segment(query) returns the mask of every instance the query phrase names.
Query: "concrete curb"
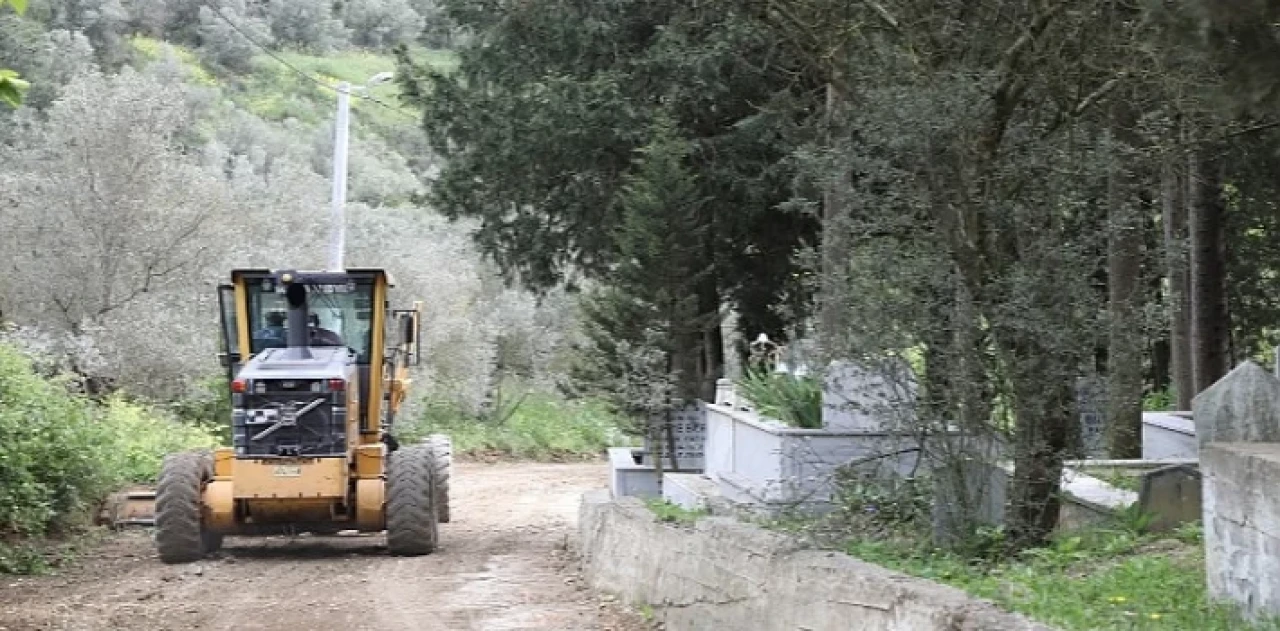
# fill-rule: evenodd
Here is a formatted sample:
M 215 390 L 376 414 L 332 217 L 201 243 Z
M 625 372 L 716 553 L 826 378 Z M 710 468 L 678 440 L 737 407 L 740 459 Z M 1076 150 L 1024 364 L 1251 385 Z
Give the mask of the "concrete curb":
M 726 518 L 708 517 L 689 527 L 656 522 L 653 513 L 634 497 L 611 500 L 606 490 L 585 493 L 580 509 L 583 570 L 592 588 L 613 593 L 632 605 L 649 604 L 668 631 L 696 630 L 877 631 L 1054 631 L 954 588 L 908 576 L 834 552 L 804 549 L 789 537 Z

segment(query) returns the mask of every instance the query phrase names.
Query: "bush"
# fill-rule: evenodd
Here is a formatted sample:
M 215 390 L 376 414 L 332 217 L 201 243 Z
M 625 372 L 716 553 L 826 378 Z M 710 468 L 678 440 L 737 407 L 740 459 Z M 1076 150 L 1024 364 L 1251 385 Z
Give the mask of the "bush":
M 822 387 L 815 379 L 788 374 L 771 372 L 766 369 L 751 369 L 737 384 L 738 389 L 752 404 L 759 413 L 799 428 L 813 429 L 822 428 Z
M 103 454 L 101 464 L 107 468 L 113 482 L 147 483 L 157 478 L 165 454 L 198 448 L 214 449 L 220 444 L 213 428 L 179 421 L 163 417 L 147 407 L 114 397 L 99 409 L 100 422 L 108 428 L 114 440 L 110 451 Z
M 100 403 L 70 392 L 61 381 L 39 377 L 34 371 L 31 360 L 12 347 L 0 343 L 0 535 L 40 535 L 72 525 L 107 493 L 128 482 L 145 482 L 155 478 L 164 453 L 191 448 L 216 446 L 217 440 L 206 429 L 169 420 L 144 406 L 116 397 Z
M 115 481 L 108 468 L 94 458 L 109 450 L 113 440 L 106 425 L 95 422 L 91 407 L 87 402 L 69 394 L 61 384 L 42 379 L 33 372 L 30 361 L 10 347 L 0 345 L 0 533 L 38 534 L 86 508 L 92 500 L 108 491 Z

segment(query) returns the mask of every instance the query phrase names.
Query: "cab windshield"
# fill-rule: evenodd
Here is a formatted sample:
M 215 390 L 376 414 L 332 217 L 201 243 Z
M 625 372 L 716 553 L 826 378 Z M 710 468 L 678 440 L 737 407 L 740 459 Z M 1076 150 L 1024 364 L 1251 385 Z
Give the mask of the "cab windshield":
M 370 357 L 373 280 L 367 280 L 336 284 L 308 284 L 309 326 L 310 346 L 322 347 L 345 346 L 357 355 L 359 363 L 368 363 Z M 249 283 L 249 318 L 252 352 L 256 354 L 266 349 L 286 347 L 288 338 L 288 307 L 284 292 L 285 286 L 265 278 L 261 283 Z

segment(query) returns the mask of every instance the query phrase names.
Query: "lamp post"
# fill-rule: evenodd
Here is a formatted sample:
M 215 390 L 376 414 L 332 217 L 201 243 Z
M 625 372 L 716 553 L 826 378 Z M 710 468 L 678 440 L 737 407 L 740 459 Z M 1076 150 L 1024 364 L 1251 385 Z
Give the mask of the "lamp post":
M 344 259 L 345 245 L 345 220 L 344 216 L 347 181 L 348 139 L 350 115 L 350 94 L 353 89 L 364 91 L 371 87 L 390 81 L 395 75 L 390 72 L 382 72 L 373 76 L 363 86 L 353 86 L 347 82 L 341 82 L 337 87 L 337 109 L 335 121 L 335 129 L 331 205 L 331 234 L 328 267 L 329 271 L 340 272 L 345 269 Z

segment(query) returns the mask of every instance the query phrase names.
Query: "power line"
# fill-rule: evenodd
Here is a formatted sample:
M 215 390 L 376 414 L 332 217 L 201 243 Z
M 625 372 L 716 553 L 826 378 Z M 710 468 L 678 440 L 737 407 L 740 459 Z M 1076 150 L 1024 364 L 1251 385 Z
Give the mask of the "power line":
M 200 0 L 201 4 L 212 11 L 219 18 L 227 24 L 247 41 L 279 63 L 301 77 L 321 87 L 337 93 L 337 88 L 300 69 L 269 48 L 252 37 L 221 12 L 221 8 L 214 5 L 208 0 Z M 366 94 L 362 94 L 352 91 L 348 91 L 349 95 L 374 103 L 416 121 L 417 117 L 403 109 Z

